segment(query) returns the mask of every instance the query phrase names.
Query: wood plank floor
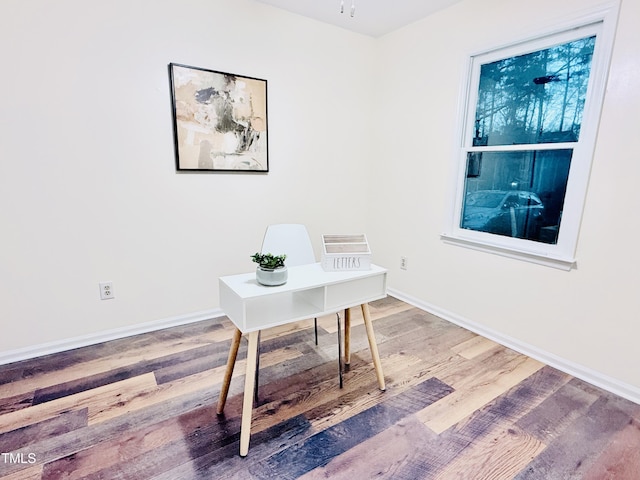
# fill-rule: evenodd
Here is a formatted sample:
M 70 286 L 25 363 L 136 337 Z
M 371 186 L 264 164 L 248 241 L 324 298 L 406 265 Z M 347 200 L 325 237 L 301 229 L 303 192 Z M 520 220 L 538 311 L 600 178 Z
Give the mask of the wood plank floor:
M 319 346 L 314 344 L 311 320 L 262 333 L 259 400 L 255 410 L 249 454 L 245 459 L 238 456 L 246 339 L 242 341 L 224 415 L 216 417 L 215 408 L 233 330 L 232 324 L 225 318 L 155 332 L 0 367 L 0 478 L 10 480 L 98 479 L 169 480 L 221 479 L 441 479 L 640 480 L 640 406 L 606 392 L 390 297 L 370 304 L 387 386 L 386 392 L 379 392 L 359 309 L 353 309 L 350 369 L 345 373 L 343 390 L 338 388 L 336 316 L 319 319 Z

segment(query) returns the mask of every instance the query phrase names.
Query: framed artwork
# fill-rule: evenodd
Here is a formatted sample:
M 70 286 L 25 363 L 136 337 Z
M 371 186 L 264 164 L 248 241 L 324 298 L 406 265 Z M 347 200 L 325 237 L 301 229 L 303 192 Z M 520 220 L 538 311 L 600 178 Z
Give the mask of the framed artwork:
M 177 171 L 220 172 L 268 172 L 267 87 L 266 80 L 226 73 L 195 67 L 171 63 L 169 69 L 171 91 L 176 165 Z

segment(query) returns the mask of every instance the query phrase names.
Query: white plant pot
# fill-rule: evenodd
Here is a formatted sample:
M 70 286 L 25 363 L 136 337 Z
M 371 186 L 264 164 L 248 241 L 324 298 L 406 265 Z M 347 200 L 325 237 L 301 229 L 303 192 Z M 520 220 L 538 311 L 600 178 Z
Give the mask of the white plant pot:
M 257 282 L 263 285 L 268 286 L 274 286 L 281 285 L 287 282 L 288 276 L 288 270 L 286 266 L 273 269 L 269 269 L 258 266 L 256 270 L 256 278 Z

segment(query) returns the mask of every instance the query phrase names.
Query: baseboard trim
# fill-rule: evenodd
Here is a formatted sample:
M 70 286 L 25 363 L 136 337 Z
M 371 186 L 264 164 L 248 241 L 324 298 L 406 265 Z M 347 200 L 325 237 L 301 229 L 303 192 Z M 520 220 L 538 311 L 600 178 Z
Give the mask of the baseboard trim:
M 558 356 L 521 341 L 505 335 L 453 313 L 394 289 L 388 289 L 389 295 L 464 328 L 496 342 L 506 347 L 528 356 L 566 373 L 640 405 L 640 388 L 620 381 L 614 378 Z
M 22 348 L 0 353 L 0 365 L 12 363 L 79 348 L 104 342 L 164 329 L 188 324 L 219 317 L 224 315 L 221 309 L 214 309 L 166 318 L 86 335 Z

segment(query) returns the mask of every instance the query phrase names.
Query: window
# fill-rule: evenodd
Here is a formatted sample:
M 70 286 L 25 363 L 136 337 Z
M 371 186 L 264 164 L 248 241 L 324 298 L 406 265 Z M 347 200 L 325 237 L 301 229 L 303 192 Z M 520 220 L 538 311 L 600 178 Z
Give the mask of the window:
M 472 56 L 460 129 L 460 145 L 454 194 L 443 239 L 448 242 L 570 270 L 575 263 L 574 258 L 597 127 L 612 44 L 611 23 L 606 11 L 596 13 L 578 25 L 570 25 L 559 31 L 524 42 Z

